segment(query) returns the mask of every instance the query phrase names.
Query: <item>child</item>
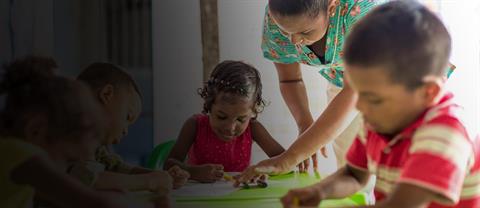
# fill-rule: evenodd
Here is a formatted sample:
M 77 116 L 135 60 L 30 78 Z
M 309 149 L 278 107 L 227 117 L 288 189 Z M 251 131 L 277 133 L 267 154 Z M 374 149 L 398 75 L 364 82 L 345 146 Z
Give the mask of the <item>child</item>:
M 452 94 L 444 91 L 445 69 L 451 48 L 450 37 L 442 22 L 432 13 L 415 1 L 393 1 L 375 9 L 356 24 L 346 43 L 345 49 L 346 77 L 352 87 L 359 95 L 356 106 L 363 115 L 365 126 L 357 136 L 347 155 L 348 164 L 329 177 L 319 183 L 309 187 L 290 191 L 282 200 L 284 207 L 290 207 L 297 198 L 302 206 L 317 206 L 320 201 L 324 199 L 345 197 L 359 190 L 368 180 L 371 173 L 377 176 L 375 195 L 378 203 L 374 207 L 436 207 L 480 207 L 480 142 L 480 138 L 469 134 L 458 112 L 460 107 L 454 103 Z
M 265 152 L 270 158 L 283 152 L 284 148 L 276 142 L 259 121 L 255 119 L 265 105 L 262 96 L 262 87 L 259 73 L 253 66 L 237 61 L 224 61 L 216 66 L 211 74 L 210 78 L 203 88 L 199 90 L 199 94 L 205 100 L 203 114 L 192 116 L 185 122 L 178 139 L 169 156 L 164 168 L 168 169 L 174 165 L 179 165 L 190 173 L 191 179 L 203 182 L 213 182 L 222 178 L 225 172 L 241 172 L 250 164 L 252 142 L 255 141 Z M 188 153 L 187 163 L 183 163 Z
M 101 104 L 105 113 L 109 124 L 106 129 L 106 136 L 102 143 L 102 147 L 98 149 L 95 155 L 95 161 L 85 161 L 76 164 L 70 169 L 70 173 L 81 180 L 81 181 L 98 189 L 106 190 L 115 189 L 136 191 L 145 190 L 156 192 L 162 194 L 167 193 L 171 187 L 177 188 L 183 185 L 189 177 L 188 173 L 182 170 L 178 167 L 172 167 L 168 172 L 162 171 L 155 171 L 132 165 L 126 163 L 117 155 L 110 152 L 107 147 L 108 145 L 119 143 L 121 138 L 127 134 L 128 130 L 128 126 L 134 123 L 140 114 L 141 110 L 141 96 L 138 88 L 135 82 L 129 74 L 117 66 L 107 63 L 93 63 L 83 70 L 80 74 L 77 79 L 87 83 L 97 99 Z M 101 168 L 93 168 L 96 166 Z
M 125 200 L 119 201 L 111 195 L 107 196 L 93 191 L 75 181 L 61 171 L 66 169 L 68 161 L 82 159 L 88 159 L 100 142 L 91 135 L 103 134 L 101 127 L 104 123 L 99 113 L 99 107 L 85 85 L 79 82 L 66 78 L 54 76 L 53 71 L 57 64 L 51 59 L 31 56 L 16 61 L 6 66 L 3 79 L 0 85 L 0 92 L 5 95 L 5 104 L 1 112 L 0 165 L 0 207 L 31 207 L 34 191 L 50 202 L 61 207 L 127 207 Z

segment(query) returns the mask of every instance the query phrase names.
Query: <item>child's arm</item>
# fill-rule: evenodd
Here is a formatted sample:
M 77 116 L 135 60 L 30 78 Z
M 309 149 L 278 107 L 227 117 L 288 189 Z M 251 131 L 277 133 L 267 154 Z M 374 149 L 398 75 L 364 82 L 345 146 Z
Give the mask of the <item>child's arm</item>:
M 260 122 L 256 120 L 252 120 L 251 123 L 252 133 L 253 139 L 262 149 L 269 157 L 273 157 L 278 155 L 284 152 L 285 150 L 269 133 L 265 128 Z
M 404 183 L 400 183 L 395 187 L 393 192 L 389 197 L 373 206 L 362 206 L 365 208 L 369 207 L 376 208 L 422 208 L 427 207 L 429 203 L 433 201 L 435 197 L 435 193 L 423 188 L 416 186 Z
M 352 195 L 358 191 L 367 184 L 370 175 L 367 171 L 354 168 L 348 165 L 340 169 L 330 176 L 324 179 L 320 182 L 311 186 L 304 188 L 290 190 L 281 200 L 284 207 L 291 207 L 297 198 L 301 206 L 318 206 L 321 201 L 325 199 L 342 198 Z
M 179 166 L 183 169 L 189 171 L 189 167 L 185 164 L 183 162 L 185 159 L 192 144 L 193 144 L 196 132 L 196 121 L 194 115 L 185 122 L 181 130 L 177 140 L 174 146 L 170 152 L 164 165 L 164 170 L 167 170 L 175 165 Z
M 133 202 L 123 195 L 115 194 L 100 193 L 92 190 L 65 174 L 59 171 L 57 167 L 47 158 L 40 156 L 35 156 L 21 164 L 11 172 L 11 177 L 14 182 L 20 184 L 30 184 L 41 197 L 54 204 L 60 207 L 71 207 L 75 208 L 86 207 L 123 208 L 132 207 L 152 207 L 146 203 Z
M 183 162 L 185 159 L 192 144 L 193 144 L 196 134 L 196 120 L 194 115 L 185 122 L 180 132 L 179 136 L 166 161 L 164 166 L 164 170 L 168 170 L 176 165 L 185 170 L 190 174 L 190 178 L 202 182 L 213 182 L 222 178 L 223 176 L 223 166 L 219 165 L 212 164 L 198 165 L 188 165 Z
M 145 168 L 140 166 L 132 166 L 132 168 L 129 174 L 144 174 L 153 172 L 155 170 Z
M 150 191 L 158 193 L 164 195 L 168 193 L 172 188 L 172 179 L 169 174 L 165 171 L 157 171 L 145 174 L 136 174 L 134 175 L 105 171 L 98 174 L 97 179 L 94 184 L 94 188 L 101 190 L 117 190 L 140 191 Z

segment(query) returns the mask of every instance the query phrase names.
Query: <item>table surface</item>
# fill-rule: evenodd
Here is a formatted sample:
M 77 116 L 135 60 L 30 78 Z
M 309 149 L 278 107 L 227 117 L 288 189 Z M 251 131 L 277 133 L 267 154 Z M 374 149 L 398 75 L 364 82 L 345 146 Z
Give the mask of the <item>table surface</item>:
M 289 189 L 303 187 L 316 183 L 320 181 L 320 177 L 318 174 L 306 173 L 290 173 L 285 175 L 271 176 L 269 179 L 269 184 L 267 188 L 241 189 L 229 194 L 223 196 L 207 197 L 174 197 L 175 202 L 173 207 L 182 208 L 188 208 L 192 207 L 199 208 L 239 208 L 262 207 L 268 208 L 272 207 L 281 207 L 280 198 L 287 193 Z M 365 205 L 366 201 L 365 194 L 361 193 L 357 193 L 347 198 L 342 199 L 328 200 L 322 201 L 319 207 L 328 207 L 351 206 Z

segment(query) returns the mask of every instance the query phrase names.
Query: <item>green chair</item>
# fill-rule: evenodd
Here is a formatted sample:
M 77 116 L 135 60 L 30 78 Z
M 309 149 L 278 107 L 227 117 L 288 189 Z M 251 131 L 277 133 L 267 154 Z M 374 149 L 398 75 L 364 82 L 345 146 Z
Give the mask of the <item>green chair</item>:
M 147 168 L 154 169 L 159 169 L 163 168 L 163 165 L 167 158 L 171 150 L 175 144 L 175 140 L 170 140 L 168 141 L 160 144 L 155 147 L 149 157 L 147 161 Z

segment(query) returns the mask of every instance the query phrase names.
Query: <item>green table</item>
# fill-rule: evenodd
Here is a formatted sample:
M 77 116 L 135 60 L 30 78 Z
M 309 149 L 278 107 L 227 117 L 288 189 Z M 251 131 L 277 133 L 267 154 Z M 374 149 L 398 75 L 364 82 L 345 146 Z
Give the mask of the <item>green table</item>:
M 282 207 L 279 198 L 286 194 L 289 189 L 303 187 L 316 183 L 320 181 L 320 177 L 318 174 L 296 173 L 290 173 L 285 175 L 273 176 L 269 178 L 269 185 L 267 188 L 241 189 L 225 196 L 211 197 L 176 197 L 174 200 L 176 201 L 174 207 L 183 208 L 238 208 L 263 207 L 267 208 L 274 207 Z M 366 199 L 364 193 L 357 193 L 347 198 L 331 200 L 326 200 L 321 203 L 319 207 L 334 207 L 351 206 L 366 205 Z

